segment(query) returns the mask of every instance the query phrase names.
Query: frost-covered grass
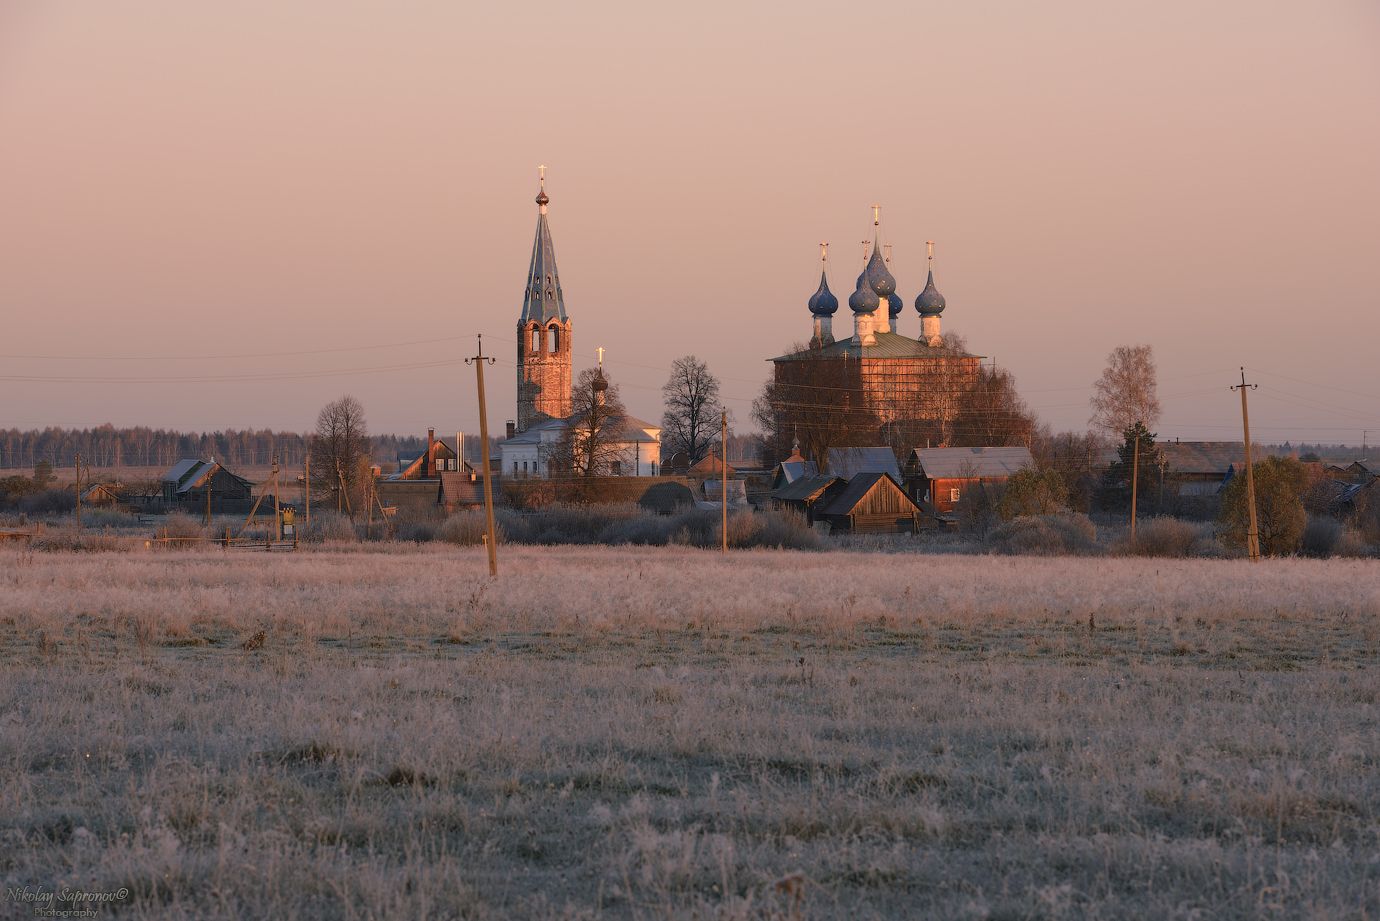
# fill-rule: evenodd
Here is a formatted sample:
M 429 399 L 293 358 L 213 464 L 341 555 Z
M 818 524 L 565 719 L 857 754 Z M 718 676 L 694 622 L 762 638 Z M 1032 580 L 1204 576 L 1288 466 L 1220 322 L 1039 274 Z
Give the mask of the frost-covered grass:
M 706 552 L 682 548 L 506 547 L 492 583 L 479 548 L 362 545 L 281 555 L 219 551 L 103 554 L 0 553 L 0 867 L 4 885 L 132 890 L 119 917 L 651 917 L 1360 918 L 1380 913 L 1380 579 L 1375 562 L 1029 558 L 860 553 Z M 262 649 L 240 646 L 262 629 Z

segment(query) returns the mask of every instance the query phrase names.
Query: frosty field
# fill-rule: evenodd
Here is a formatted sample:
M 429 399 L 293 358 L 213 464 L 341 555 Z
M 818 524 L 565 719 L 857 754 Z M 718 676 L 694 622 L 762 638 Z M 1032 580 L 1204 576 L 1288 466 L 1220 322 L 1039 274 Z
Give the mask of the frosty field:
M 219 551 L 70 554 L 0 551 L 0 876 L 7 887 L 128 889 L 128 899 L 99 908 L 97 917 L 160 918 L 1360 918 L 1380 915 L 1380 570 L 1367 561 L 1075 559 L 756 551 L 728 555 L 677 548 L 505 548 L 500 579 L 488 580 L 480 551 L 435 545 L 404 549 L 348 548 L 275 555 Z M 3 916 L 30 916 L 32 910 L 6 901 Z

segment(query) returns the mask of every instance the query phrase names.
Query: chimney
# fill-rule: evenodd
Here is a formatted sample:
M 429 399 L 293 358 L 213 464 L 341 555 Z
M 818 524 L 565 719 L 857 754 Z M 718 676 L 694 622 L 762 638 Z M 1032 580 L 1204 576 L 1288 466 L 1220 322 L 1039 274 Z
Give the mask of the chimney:
M 515 421 L 509 419 L 506 423 L 506 437 L 510 439 L 514 438 L 516 434 L 516 426 Z
M 429 427 L 427 433 L 427 444 L 426 453 L 423 464 L 422 478 L 433 478 L 435 475 L 434 445 L 435 441 L 435 433 L 434 428 Z
M 456 435 L 456 471 L 463 471 L 465 462 L 464 453 L 464 437 L 462 432 L 457 430 Z

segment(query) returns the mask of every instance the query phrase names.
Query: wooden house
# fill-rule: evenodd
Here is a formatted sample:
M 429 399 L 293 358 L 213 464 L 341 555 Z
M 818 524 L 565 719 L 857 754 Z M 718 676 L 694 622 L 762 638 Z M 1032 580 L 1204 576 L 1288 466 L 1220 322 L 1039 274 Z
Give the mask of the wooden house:
M 208 490 L 210 494 L 210 508 L 213 513 L 246 513 L 253 505 L 252 485 L 250 481 L 231 472 L 222 465 L 212 460 L 182 459 L 165 473 L 160 481 L 160 499 L 163 506 L 169 508 L 181 508 L 197 514 L 206 508 Z
M 937 525 L 936 520 L 908 495 L 900 483 L 887 472 L 866 472 L 857 474 L 824 501 L 817 503 L 813 511 L 814 519 L 828 522 L 833 530 L 857 533 L 910 533 Z
M 808 523 L 814 524 L 815 519 L 815 508 L 819 503 L 837 493 L 847 482 L 838 476 L 814 474 L 797 478 L 788 484 L 772 491 L 771 498 L 772 508 L 779 510 L 792 510 L 802 515 Z
M 447 471 L 455 472 L 461 469 L 463 465 L 459 463 L 457 451 L 461 447 L 457 436 L 457 447 L 453 448 L 442 439 L 436 439 L 434 429 L 428 429 L 426 449 L 420 452 L 400 453 L 397 457 L 398 470 L 389 476 L 389 480 L 432 480 L 439 479 L 441 473 Z
M 1027 447 L 916 448 L 907 467 L 908 493 L 919 501 L 930 504 L 939 515 L 951 515 L 965 492 L 972 488 L 1003 483 L 1014 473 L 1035 463 Z

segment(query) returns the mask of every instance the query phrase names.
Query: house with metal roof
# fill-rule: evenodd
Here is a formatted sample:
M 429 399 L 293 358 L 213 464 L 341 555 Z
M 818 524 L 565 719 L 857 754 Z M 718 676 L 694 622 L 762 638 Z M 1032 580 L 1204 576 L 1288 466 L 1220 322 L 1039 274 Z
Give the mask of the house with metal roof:
M 245 513 L 253 506 L 252 482 L 233 473 L 213 460 L 181 459 L 163 475 L 160 482 L 160 499 L 165 507 L 181 507 L 198 513 L 207 507 L 208 493 L 210 508 L 213 513 Z
M 907 484 L 909 494 L 932 505 L 940 515 L 951 515 L 966 490 L 1004 483 L 1010 476 L 1020 470 L 1035 465 L 1029 449 L 1025 447 L 951 447 L 947 448 L 915 448 L 907 467 Z
M 814 509 L 819 502 L 835 494 L 845 486 L 847 482 L 838 476 L 813 474 L 800 477 L 788 484 L 773 490 L 771 494 L 772 507 L 777 510 L 792 510 L 798 512 L 810 523 L 815 522 Z

